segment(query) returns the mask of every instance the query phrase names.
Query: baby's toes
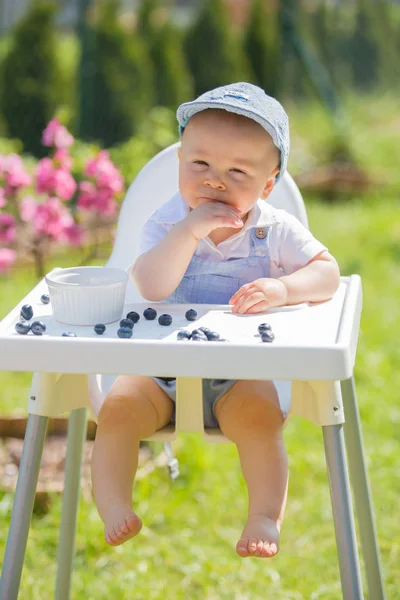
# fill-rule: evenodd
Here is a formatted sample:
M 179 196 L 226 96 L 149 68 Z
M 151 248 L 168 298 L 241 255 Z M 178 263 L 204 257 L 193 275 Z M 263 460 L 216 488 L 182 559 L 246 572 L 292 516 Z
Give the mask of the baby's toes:
M 250 555 L 248 547 L 248 540 L 246 540 L 240 539 L 238 543 L 237 542 L 236 550 L 239 556 L 244 557 L 246 557 Z
M 255 549 L 253 555 L 254 556 L 258 557 L 262 556 L 262 554 L 264 547 L 264 542 L 261 540 L 257 540 L 256 543 Z

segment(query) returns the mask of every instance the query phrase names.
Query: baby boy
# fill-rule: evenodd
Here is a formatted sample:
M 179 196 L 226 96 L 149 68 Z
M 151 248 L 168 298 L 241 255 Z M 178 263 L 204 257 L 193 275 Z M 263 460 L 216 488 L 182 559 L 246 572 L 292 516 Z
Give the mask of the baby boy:
M 179 151 L 179 192 L 152 214 L 143 229 L 139 255 L 129 271 L 143 298 L 153 302 L 206 303 L 229 304 L 236 315 L 263 313 L 272 307 L 329 300 L 339 286 L 339 272 L 337 263 L 324 246 L 294 217 L 282 210 L 275 210 L 265 201 L 285 172 L 289 148 L 288 117 L 278 101 L 266 95 L 262 89 L 247 83 L 237 83 L 212 90 L 178 108 L 177 114 L 182 142 Z M 281 408 L 278 385 L 273 381 L 240 380 L 203 380 L 204 418 L 206 427 L 220 427 L 224 435 L 236 444 L 248 493 L 248 517 L 235 549 L 240 556 L 272 557 L 279 551 L 279 536 L 286 501 L 288 477 L 287 458 L 282 435 L 285 411 Z M 100 410 L 92 463 L 92 478 L 95 501 L 105 527 L 105 540 L 111 545 L 120 545 L 140 532 L 142 522 L 132 508 L 132 489 L 137 463 L 140 440 L 149 436 L 170 422 L 173 415 L 176 381 L 156 377 L 122 376 L 115 381 Z

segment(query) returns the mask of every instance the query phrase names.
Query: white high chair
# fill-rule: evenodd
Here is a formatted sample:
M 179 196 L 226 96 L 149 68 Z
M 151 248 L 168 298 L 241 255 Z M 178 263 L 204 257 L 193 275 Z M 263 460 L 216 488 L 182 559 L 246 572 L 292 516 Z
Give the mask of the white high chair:
M 0 600 L 16 600 L 18 593 L 48 417 L 71 411 L 70 415 L 56 587 L 55 600 L 68 600 L 70 592 L 82 454 L 86 431 L 86 407 L 91 405 L 97 413 L 115 375 L 86 375 L 84 369 L 96 374 L 96 364 L 101 371 L 106 362 L 87 355 L 87 366 L 79 365 L 65 343 L 61 349 L 60 339 L 54 347 L 42 344 L 43 354 L 21 361 L 21 349 L 41 341 L 16 339 L 11 334 L 21 306 L 45 291 L 46 287 L 43 280 L 0 324 L 0 368 L 4 370 L 34 370 L 28 410 L 29 416 L 0 585 Z M 292 387 L 291 413 L 303 416 L 322 427 L 329 479 L 343 596 L 347 600 L 361 600 L 363 596 L 343 434 L 346 442 L 363 550 L 370 600 L 381 600 L 385 598 L 369 483 L 364 456 L 358 409 L 352 372 L 356 347 L 361 306 L 361 290 L 359 277 L 341 278 L 346 290 L 340 321 L 338 345 L 330 355 L 329 362 L 339 361 L 335 369 L 321 360 L 321 375 L 318 381 L 294 381 Z M 144 167 L 130 187 L 120 213 L 115 244 L 107 265 L 126 269 L 134 259 L 138 249 L 139 233 L 145 221 L 155 209 L 175 193 L 178 187 L 177 148 L 180 144 L 174 144 L 157 155 Z M 202 403 L 201 377 L 188 372 L 177 376 L 176 426 L 167 426 L 149 439 L 172 440 L 179 431 L 200 432 L 208 441 L 227 441 L 219 430 L 204 430 Z M 307 227 L 307 216 L 301 195 L 290 174 L 285 174 L 268 199 L 270 203 L 293 214 Z M 131 282 L 127 290 L 127 303 L 142 301 Z M 268 368 L 279 370 L 283 358 L 272 354 Z M 60 374 L 55 354 L 63 352 L 65 371 Z M 346 373 L 341 384 L 333 379 L 339 379 L 326 373 Z M 307 370 L 307 351 L 297 371 Z M 346 349 L 349 366 L 341 367 L 341 358 Z M 241 362 L 246 362 L 248 349 L 242 349 Z M 312 356 L 320 356 L 318 347 Z M 225 350 L 232 353 L 241 349 Z

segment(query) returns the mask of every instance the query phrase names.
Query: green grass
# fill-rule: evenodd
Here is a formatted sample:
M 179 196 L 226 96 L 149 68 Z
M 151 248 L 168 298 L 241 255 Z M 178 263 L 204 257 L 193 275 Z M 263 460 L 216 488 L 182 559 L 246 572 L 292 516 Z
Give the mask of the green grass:
M 145 524 L 143 532 L 136 541 L 116 549 L 107 548 L 102 539 L 102 525 L 92 502 L 82 501 L 80 506 L 75 569 L 72 596 L 74 600 L 99 600 L 111 598 L 154 600 L 204 599 L 209 600 L 261 600 L 268 596 L 277 600 L 339 600 L 341 595 L 327 478 L 320 429 L 302 419 L 293 418 L 285 430 L 291 473 L 289 498 L 280 554 L 271 561 L 243 561 L 234 555 L 234 547 L 246 512 L 246 494 L 235 450 L 232 445 L 209 445 L 193 436 L 182 436 L 176 445 L 183 475 L 172 484 L 165 470 L 159 470 L 137 485 L 134 491 L 135 505 Z M 400 411 L 396 397 L 400 384 L 399 360 L 400 310 L 398 299 L 400 295 L 400 230 L 396 216 L 398 209 L 395 201 L 369 199 L 331 206 L 313 203 L 308 207 L 311 227 L 315 234 L 327 244 L 340 263 L 343 274 L 360 273 L 363 281 L 364 305 L 356 369 L 356 380 L 388 598 L 400 600 L 400 527 L 398 517 L 399 478 L 398 473 Z M 52 598 L 60 504 L 56 498 L 48 515 L 33 518 L 21 586 L 21 599 L 46 600 Z M 1 412 L 10 413 L 17 405 L 25 413 L 30 375 L 1 373 Z M 1 283 L 0 314 L 4 314 L 34 284 L 34 275 L 23 269 Z M 0 498 L 0 528 L 6 532 L 10 516 L 12 496 L 4 493 Z M 76 257 L 70 255 L 57 264 L 73 264 Z M 5 532 L 0 542 L 0 557 L 4 551 Z

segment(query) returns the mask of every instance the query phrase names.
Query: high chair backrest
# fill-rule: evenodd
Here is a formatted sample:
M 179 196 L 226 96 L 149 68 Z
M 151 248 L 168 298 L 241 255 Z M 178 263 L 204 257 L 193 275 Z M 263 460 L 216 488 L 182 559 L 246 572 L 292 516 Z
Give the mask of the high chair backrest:
M 141 170 L 129 188 L 121 208 L 113 251 L 107 265 L 125 269 L 135 260 L 138 251 L 140 234 L 143 225 L 153 212 L 177 192 L 178 188 L 178 162 L 177 149 L 181 146 L 179 142 L 166 148 L 150 160 Z M 291 176 L 286 172 L 269 197 L 268 202 L 275 207 L 284 209 L 298 218 L 304 225 L 308 227 L 307 215 L 302 197 L 298 188 Z M 133 302 L 143 300 L 130 282 L 127 291 L 127 302 Z

